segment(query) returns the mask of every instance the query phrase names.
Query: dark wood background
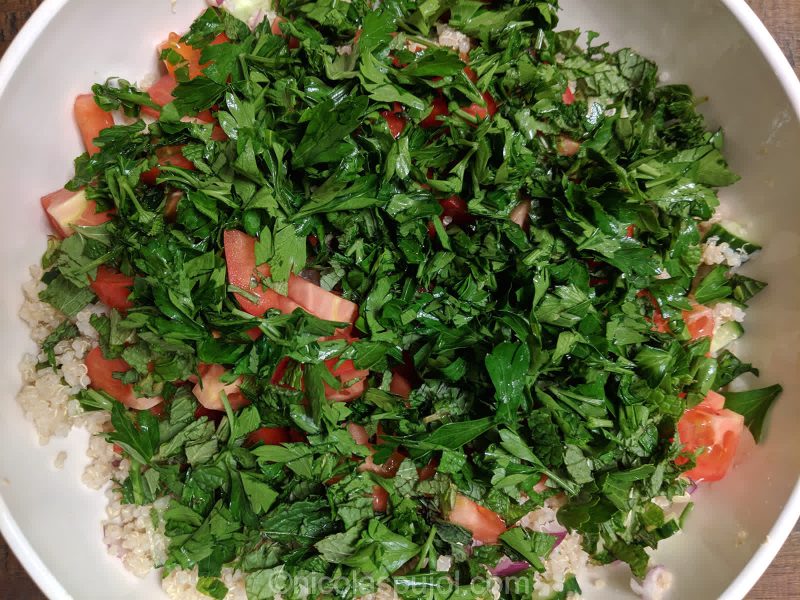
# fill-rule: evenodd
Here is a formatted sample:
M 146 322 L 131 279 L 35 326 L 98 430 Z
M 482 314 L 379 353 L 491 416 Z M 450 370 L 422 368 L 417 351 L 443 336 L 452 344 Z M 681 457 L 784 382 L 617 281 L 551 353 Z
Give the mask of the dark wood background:
M 800 529 L 796 528 L 781 552 L 767 572 L 749 595 L 749 600 L 792 600 L 800 598 Z M 746 0 L 766 24 L 796 69 L 800 74 L 800 0 Z M 0 537 L 0 600 L 44 600 L 43 596 L 10 551 L 4 541 Z M 13 37 L 42 0 L 0 0 L 0 56 L 4 52 Z

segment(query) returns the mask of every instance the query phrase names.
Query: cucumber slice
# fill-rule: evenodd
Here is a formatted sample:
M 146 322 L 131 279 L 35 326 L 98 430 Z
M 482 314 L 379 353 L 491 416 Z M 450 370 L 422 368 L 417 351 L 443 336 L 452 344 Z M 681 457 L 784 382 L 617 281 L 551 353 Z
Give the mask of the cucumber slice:
M 761 249 L 761 246 L 747 240 L 743 237 L 743 228 L 739 224 L 732 222 L 726 222 L 724 223 L 716 223 L 711 227 L 706 236 L 706 240 L 712 237 L 719 237 L 719 241 L 728 243 L 730 247 L 737 250 L 741 250 L 748 254 L 751 254 Z
M 735 321 L 725 322 L 722 326 L 721 325 L 713 337 L 710 348 L 711 353 L 715 353 L 721 350 L 734 341 L 741 337 L 744 333 L 744 329 L 741 323 Z

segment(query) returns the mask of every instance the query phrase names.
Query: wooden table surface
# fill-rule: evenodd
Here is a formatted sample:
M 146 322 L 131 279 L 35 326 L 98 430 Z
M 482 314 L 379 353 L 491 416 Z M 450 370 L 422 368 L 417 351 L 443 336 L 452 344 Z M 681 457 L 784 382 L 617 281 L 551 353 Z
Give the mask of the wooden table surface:
M 748 596 L 748 600 L 794 600 L 800 598 L 800 527 L 796 527 L 783 549 L 768 570 Z M 762 19 L 800 75 L 800 0 L 746 0 Z M 0 600 L 44 600 L 43 596 L 0 537 Z M 34 9 L 43 0 L 0 0 L 0 56 Z

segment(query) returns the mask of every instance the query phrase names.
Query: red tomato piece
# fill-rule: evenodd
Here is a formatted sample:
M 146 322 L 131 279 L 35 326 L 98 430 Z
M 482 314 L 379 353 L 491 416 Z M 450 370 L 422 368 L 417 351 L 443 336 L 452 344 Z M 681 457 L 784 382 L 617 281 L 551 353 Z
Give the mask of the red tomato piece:
M 626 236 L 629 238 L 633 238 L 635 233 L 635 226 L 636 225 L 632 224 L 627 226 L 626 231 Z
M 208 66 L 208 63 L 202 64 L 200 62 L 202 51 L 186 43 L 181 41 L 181 36 L 173 32 L 169 34 L 167 40 L 158 47 L 160 57 L 164 51 L 174 51 L 180 56 L 181 60 L 175 64 L 166 58 L 162 60 L 169 74 L 173 76 L 178 69 L 186 67 L 190 78 L 192 79 L 201 75 L 204 68 Z
M 97 270 L 96 278 L 90 282 L 90 287 L 92 290 L 105 305 L 119 311 L 126 311 L 133 307 L 133 303 L 128 298 L 131 292 L 134 282 L 133 278 L 104 265 L 100 265 Z
M 401 112 L 401 108 L 398 103 L 395 103 L 395 108 L 393 111 L 385 110 L 380 112 L 381 117 L 385 120 L 392 136 L 396 139 L 401 135 L 406 125 L 406 119 L 398 114 L 397 113 Z
M 276 16 L 271 25 L 271 30 L 272 34 L 282 37 L 286 37 L 280 27 L 280 23 L 287 21 L 284 17 L 280 16 Z M 290 37 L 288 43 L 289 49 L 295 49 L 299 47 L 299 40 L 294 37 Z
M 420 481 L 425 481 L 433 478 L 436 474 L 438 467 L 439 463 L 438 459 L 434 457 L 423 467 L 418 469 L 418 477 Z
M 173 74 L 168 74 L 163 76 L 147 90 L 153 102 L 162 107 L 168 104 L 174 100 L 173 92 L 178 83 Z M 142 113 L 156 119 L 160 117 L 160 111 L 146 106 L 141 109 Z
M 325 362 L 326 365 L 331 374 L 339 380 L 341 387 L 337 390 L 325 384 L 325 395 L 327 399 L 334 401 L 341 401 L 346 402 L 362 396 L 366 388 L 366 379 L 369 374 L 368 370 L 357 370 L 352 360 L 346 360 L 338 364 L 340 359 L 332 359 Z
M 205 416 L 212 422 L 219 423 L 225 414 L 223 411 L 211 410 L 201 405 L 196 408 L 194 415 L 196 420 Z
M 389 497 L 387 492 L 381 485 L 375 485 L 373 488 L 372 499 L 373 497 L 373 511 L 377 513 L 385 513 L 387 509 Z
M 420 127 L 427 129 L 440 127 L 442 124 L 440 117 L 445 117 L 449 115 L 449 110 L 447 102 L 443 96 L 436 96 L 432 103 L 431 112 L 420 123 Z
M 475 83 L 478 81 L 478 77 L 474 71 L 469 66 L 465 66 L 467 67 L 464 67 L 463 71 L 467 77 L 471 82 Z
M 240 391 L 241 376 L 230 383 L 222 383 L 221 378 L 229 372 L 221 365 L 216 364 L 212 365 L 200 364 L 198 368 L 200 376 L 193 389 L 193 393 L 200 404 L 210 410 L 222 411 L 226 410 L 220 393 L 224 391 L 233 411 L 249 404 L 249 402 Z
M 569 105 L 573 104 L 575 100 L 575 96 L 573 91 L 568 85 L 562 95 L 562 100 L 565 105 Z
M 491 118 L 497 113 L 497 104 L 489 92 L 484 92 L 482 95 L 485 105 L 474 103 L 468 106 L 461 108 L 464 112 L 474 117 L 478 120 L 484 120 L 488 117 Z
M 659 333 L 670 333 L 669 322 L 664 318 L 657 300 L 648 290 L 642 290 L 637 293 L 637 297 L 644 297 L 649 299 L 653 307 L 653 315 L 652 319 L 646 319 L 652 322 L 653 325 L 652 330 Z
M 394 370 L 392 373 L 392 379 L 389 386 L 389 390 L 391 393 L 406 399 L 410 396 L 412 389 L 410 382 L 403 376 Z
M 87 199 L 85 191 L 72 192 L 64 188 L 41 198 L 41 203 L 47 217 L 55 233 L 62 238 L 68 237 L 74 233 L 74 226 L 96 226 L 111 220 L 114 211 L 107 211 L 97 212 L 96 201 Z
M 530 212 L 531 204 L 529 200 L 523 200 L 517 204 L 517 205 L 511 212 L 509 216 L 510 220 L 515 223 L 520 227 L 524 229 L 529 225 L 528 217 Z
M 705 337 L 712 337 L 715 327 L 715 321 L 713 309 L 698 304 L 693 306 L 691 311 L 684 310 L 682 313 L 684 321 L 693 341 Z
M 695 467 L 683 474 L 696 482 L 707 481 L 717 481 L 723 478 L 731 468 L 744 426 L 744 416 L 724 408 L 724 398 L 718 394 L 710 393 L 703 402 L 685 412 L 678 423 L 678 433 L 685 452 L 693 453 L 699 449 L 703 449 L 702 453 L 698 456 Z M 675 462 L 682 464 L 686 462 L 684 458 Z
M 96 154 L 100 149 L 93 143 L 101 131 L 110 127 L 114 126 L 114 120 L 112 114 L 105 111 L 97 105 L 92 94 L 84 94 L 77 97 L 74 104 L 74 115 L 87 151 L 91 155 Z
M 569 157 L 576 155 L 580 151 L 581 145 L 580 143 L 565 135 L 560 135 L 556 147 L 556 151 L 560 156 Z
M 186 158 L 182 153 L 183 146 L 177 145 L 172 146 L 164 146 L 156 149 L 155 153 L 158 160 L 159 165 L 142 174 L 141 180 L 148 185 L 156 185 L 157 179 L 160 175 L 161 171 L 160 166 L 171 166 L 193 171 L 197 169 L 193 163 Z
M 218 34 L 215 38 L 210 44 L 211 45 L 217 45 L 225 43 L 229 43 L 231 41 L 230 39 L 225 32 Z
M 342 297 L 300 277 L 292 275 L 289 280 L 288 289 L 288 297 L 297 304 L 313 315 L 324 320 L 348 323 L 354 323 L 358 316 L 358 305 Z
M 450 218 L 450 223 L 461 226 L 469 225 L 474 222 L 474 217 L 468 213 L 468 204 L 459 195 L 453 195 L 441 200 L 440 198 L 439 203 L 442 208 L 442 212 L 441 216 L 442 220 L 445 225 L 449 224 L 446 219 Z
M 465 496 L 458 493 L 453 508 L 447 517 L 450 522 L 465 528 L 472 533 L 474 540 L 487 544 L 498 544 L 499 536 L 506 531 L 506 525 L 502 518 L 495 512 L 478 504 Z
M 250 433 L 246 439 L 245 445 L 252 446 L 259 444 L 268 445 L 280 445 L 291 441 L 288 428 L 282 427 L 262 427 Z
M 96 347 L 87 354 L 85 361 L 92 389 L 103 391 L 128 407 L 138 410 L 148 410 L 164 401 L 161 397 L 145 398 L 136 398 L 132 384 L 127 384 L 114 377 L 114 373 L 124 373 L 131 369 L 130 365 L 122 358 L 110 359 L 105 358 L 100 348 Z
M 274 308 L 288 314 L 292 312 L 297 306 L 291 299 L 281 295 L 269 288 L 264 287 L 256 278 L 261 276 L 268 277 L 270 273 L 269 266 L 265 264 L 256 268 L 255 259 L 255 238 L 237 230 L 229 230 L 224 232 L 224 247 L 229 283 L 250 293 L 258 300 L 254 302 L 238 293 L 234 294 L 241 308 L 253 316 L 261 316 L 270 309 Z

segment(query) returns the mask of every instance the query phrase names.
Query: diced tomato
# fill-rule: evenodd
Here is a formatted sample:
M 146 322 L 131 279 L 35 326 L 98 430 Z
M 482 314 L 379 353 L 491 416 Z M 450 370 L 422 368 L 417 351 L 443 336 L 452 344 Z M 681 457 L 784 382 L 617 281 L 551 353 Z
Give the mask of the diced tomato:
M 488 117 L 491 118 L 497 113 L 497 105 L 494 99 L 489 92 L 484 92 L 482 95 L 485 105 L 474 103 L 461 109 L 466 113 L 474 117 L 478 120 L 484 120 Z
M 372 499 L 373 497 L 373 511 L 377 513 L 385 513 L 387 509 L 389 496 L 387 491 L 381 485 L 375 485 L 373 488 Z
M 147 90 L 153 102 L 162 107 L 168 104 L 174 100 L 173 92 L 178 83 L 173 75 L 168 74 L 163 76 Z M 146 106 L 141 109 L 143 114 L 150 116 L 157 119 L 160 115 L 160 111 Z
M 97 212 L 97 206 L 95 200 L 88 200 L 85 191 L 72 192 L 64 188 L 41 198 L 41 204 L 54 231 L 61 239 L 74 234 L 73 226 L 98 226 L 112 219 L 113 211 Z
M 443 123 L 440 117 L 445 117 L 449 115 L 449 111 L 447 102 L 443 96 L 436 96 L 432 103 L 431 112 L 420 123 L 420 127 L 428 129 L 440 127 Z
M 469 225 L 475 221 L 474 217 L 468 213 L 468 204 L 459 195 L 452 195 L 444 199 L 440 199 L 439 203 L 442 209 L 441 217 L 446 224 L 445 219 L 449 218 L 451 223 L 461 226 Z
M 280 445 L 291 441 L 288 428 L 282 427 L 263 427 L 254 431 L 248 435 L 246 440 L 245 445 L 252 446 L 259 444 L 268 445 Z
M 282 37 L 286 37 L 280 27 L 280 23 L 281 23 L 287 20 L 281 16 L 276 16 L 271 25 L 271 32 L 275 35 Z M 295 49 L 299 47 L 299 40 L 294 37 L 290 37 L 288 43 L 289 49 Z
M 711 392 L 701 403 L 685 412 L 678 423 L 678 433 L 685 452 L 692 453 L 702 448 L 703 452 L 698 456 L 695 467 L 683 474 L 696 482 L 707 481 L 717 481 L 723 478 L 731 468 L 744 426 L 744 416 L 724 408 L 724 396 Z M 687 458 L 681 457 L 675 462 L 685 464 Z
M 649 299 L 653 307 L 653 315 L 652 319 L 647 319 L 653 323 L 652 330 L 659 333 L 670 333 L 669 322 L 664 318 L 658 302 L 651 292 L 647 290 L 642 290 L 637 293 L 637 297 L 644 297 Z
M 96 347 L 89 352 L 85 359 L 88 375 L 91 381 L 90 385 L 92 389 L 103 391 L 130 408 L 138 410 L 148 410 L 164 401 L 161 397 L 145 398 L 136 398 L 132 384 L 127 384 L 114 377 L 114 373 L 125 373 L 131 369 L 130 365 L 122 358 L 110 359 L 105 358 L 100 348 Z
M 223 411 L 211 410 L 201 405 L 196 408 L 194 415 L 196 420 L 202 417 L 207 417 L 211 421 L 218 423 L 222 420 L 222 417 L 226 415 Z
M 225 43 L 229 43 L 231 41 L 230 39 L 225 32 L 221 32 L 223 33 L 218 34 L 215 38 L 210 44 L 211 45 L 217 45 Z
M 288 297 L 307 311 L 317 317 L 324 320 L 348 323 L 354 323 L 358 316 L 358 305 L 298 276 L 291 276 L 288 285 Z
M 165 51 L 175 51 L 182 59 L 175 65 L 166 58 L 162 60 L 169 74 L 174 76 L 176 71 L 181 68 L 188 68 L 188 76 L 192 79 L 202 74 L 202 70 L 209 65 L 200 63 L 202 51 L 186 43 L 181 41 L 181 36 L 174 32 L 169 34 L 168 39 L 159 46 L 159 56 Z
M 560 156 L 569 157 L 576 155 L 580 151 L 581 145 L 580 143 L 565 135 L 560 135 L 556 147 L 556 151 Z
M 627 226 L 626 231 L 626 236 L 629 238 L 633 238 L 635 233 L 635 224 L 631 224 Z
M 406 125 L 406 119 L 398 114 L 402 112 L 402 107 L 399 102 L 395 102 L 393 110 L 385 110 L 380 112 L 381 117 L 385 120 L 392 136 L 396 139 L 401 135 Z
M 392 373 L 392 379 L 389 386 L 389 390 L 391 393 L 406 399 L 410 396 L 412 389 L 410 382 L 404 376 L 394 370 Z
M 258 327 L 249 328 L 245 333 L 251 340 L 255 341 L 260 338 L 263 334 L 262 330 Z
M 325 362 L 326 366 L 333 376 L 337 378 L 341 383 L 341 387 L 337 390 L 325 384 L 325 395 L 328 400 L 348 402 L 363 395 L 366 388 L 366 379 L 369 374 L 368 370 L 357 370 L 352 360 L 346 360 L 338 364 L 340 359 L 332 359 Z M 348 386 L 349 382 L 355 382 Z
M 705 337 L 709 337 L 713 335 L 715 324 L 714 310 L 710 308 L 699 304 L 693 306 L 692 310 L 682 312 L 683 319 L 691 336 L 692 341 Z
M 287 314 L 292 312 L 298 305 L 290 299 L 269 288 L 264 287 L 256 278 L 261 276 L 268 277 L 270 273 L 269 266 L 265 264 L 256 268 L 255 259 L 255 238 L 237 230 L 226 230 L 223 240 L 229 283 L 246 291 L 258 300 L 255 302 L 238 293 L 234 294 L 239 304 L 246 312 L 257 317 L 261 316 L 270 309 L 277 309 Z
M 418 469 L 418 477 L 420 481 L 425 481 L 433 478 L 436 474 L 438 467 L 439 463 L 438 459 L 434 457 L 423 467 Z
M 468 66 L 464 67 L 463 71 L 468 78 L 471 82 L 475 83 L 478 81 L 478 77 L 476 73 Z
M 562 95 L 562 100 L 565 105 L 570 105 L 574 103 L 575 99 L 574 93 L 572 89 L 568 85 Z
M 157 179 L 161 173 L 160 166 L 171 166 L 191 170 L 196 170 L 194 164 L 185 157 L 182 153 L 183 146 L 179 145 L 159 147 L 155 152 L 159 165 L 142 174 L 141 180 L 148 185 L 156 185 Z
M 458 493 L 453 508 L 447 517 L 450 522 L 465 528 L 472 533 L 474 540 L 487 544 L 494 544 L 498 543 L 500 535 L 506 531 L 506 526 L 502 518 L 495 512 L 476 503 L 465 496 Z
M 207 409 L 221 411 L 226 410 L 220 394 L 224 391 L 233 411 L 249 404 L 249 402 L 240 391 L 241 377 L 237 378 L 233 382 L 225 384 L 220 379 L 229 372 L 221 365 L 216 364 L 212 365 L 201 364 L 197 367 L 200 374 L 199 380 L 194 386 L 193 393 L 200 404 Z
M 519 226 L 524 229 L 529 225 L 528 217 L 530 212 L 531 204 L 527 199 L 519 202 L 515 208 L 511 212 L 509 216 L 510 220 Z
M 95 154 L 101 150 L 93 143 L 101 131 L 114 126 L 113 114 L 105 111 L 97 105 L 92 94 L 84 94 L 77 97 L 74 104 L 74 115 L 87 151 L 91 155 Z
M 102 303 L 111 308 L 121 311 L 126 311 L 133 307 L 133 303 L 128 298 L 131 292 L 134 282 L 133 278 L 104 265 L 100 265 L 97 270 L 96 278 L 91 280 L 90 287 L 98 297 Z
M 351 422 L 347 424 L 347 428 L 348 432 L 356 443 L 360 445 L 364 445 L 369 446 L 369 435 L 364 427 L 355 423 Z

